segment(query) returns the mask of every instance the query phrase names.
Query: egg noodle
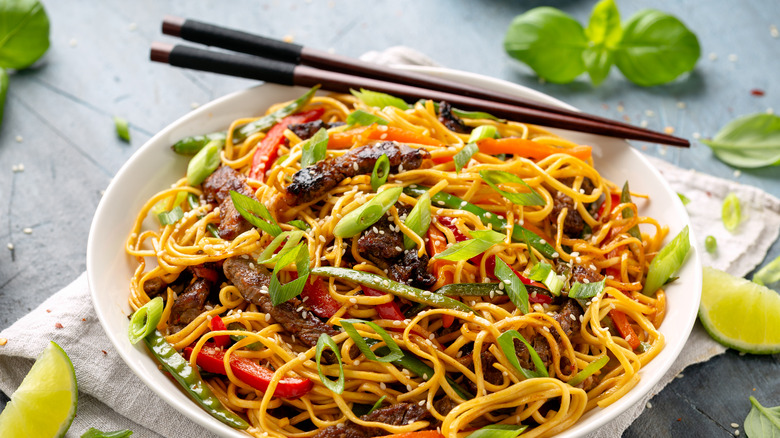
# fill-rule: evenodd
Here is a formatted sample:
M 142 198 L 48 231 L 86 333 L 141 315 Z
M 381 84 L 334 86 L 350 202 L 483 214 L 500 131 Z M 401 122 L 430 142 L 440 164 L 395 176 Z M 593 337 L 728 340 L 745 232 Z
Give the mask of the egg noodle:
M 495 126 L 499 137 L 523 139 L 545 151 L 538 154 L 493 154 L 480 148 L 459 173 L 451 158 L 466 146 L 470 134 L 451 131 L 439 120 L 438 103 L 421 100 L 408 109 L 370 107 L 353 95 L 317 95 L 302 110 L 322 108 L 324 122 L 341 122 L 358 109 L 389 122 L 361 128 L 344 125 L 329 127 L 328 160 L 343 155 L 352 149 L 390 139 L 431 153 L 419 168 L 392 172 L 380 192 L 395 187 L 427 187 L 430 195 L 447 193 L 479 207 L 510 224 L 522 225 L 555 249 L 551 257 L 526 241 L 513 240 L 511 227 L 493 230 L 506 235 L 503 241 L 486 249 L 481 258 L 452 261 L 432 257 L 430 239 L 438 237 L 450 245 L 474 231 L 493 228 L 479 214 L 433 202 L 429 232 L 420 237 L 404 223 L 405 215 L 397 205 L 387 211 L 397 229 L 416 243 L 414 251 L 431 257 L 427 270 L 437 278 L 430 292 L 451 283 L 486 283 L 495 281 L 489 261 L 494 255 L 525 277 L 536 263 L 550 263 L 565 282 L 561 296 L 532 301 L 525 315 L 509 300 L 502 284 L 490 295 L 457 297 L 475 312 L 429 306 L 417 309 L 402 320 L 381 319 L 375 306 L 394 301 L 406 310 L 416 303 L 388 294 L 366 295 L 357 283 L 343 278 L 321 277 L 330 296 L 341 308 L 325 322 L 340 332 L 333 337 L 344 365 L 324 360 L 319 369 L 334 382 L 343 368 L 344 390 L 337 394 L 322 383 L 313 348 L 303 344 L 226 280 L 218 286 L 218 296 L 184 327 L 175 327 L 171 320 L 172 307 L 180 292 L 173 285 L 187 267 L 239 257 L 256 259 L 275 237 L 253 226 L 230 241 L 217 238 L 206 227 L 220 225 L 219 208 L 205 201 L 189 208 L 180 193 L 203 195 L 200 187 L 187 186 L 186 177 L 149 199 L 139 213 L 126 244 L 126 252 L 137 260 L 137 270 L 131 280 L 130 306 L 135 310 L 150 300 L 144 285 L 157 278 L 170 286 L 160 292 L 166 303 L 158 328 L 177 351 L 192 346 L 190 364 L 197 369 L 197 355 L 219 335 L 244 336 L 224 350 L 226 366 L 231 356 L 249 358 L 275 372 L 265 393 L 253 388 L 227 369 L 226 376 L 208 374 L 203 377 L 224 406 L 246 418 L 251 436 L 310 437 L 325 428 L 347 422 L 379 429 L 389 434 L 438 429 L 445 437 L 462 437 L 490 424 L 529 425 L 524 437 L 549 437 L 572 426 L 587 410 L 610 405 L 631 390 L 640 379 L 639 370 L 659 353 L 665 341 L 658 329 L 665 315 L 665 294 L 661 288 L 653 297 L 641 293 L 651 259 L 659 250 L 668 230 L 651 218 L 639 216 L 635 202 L 619 202 L 620 188 L 600 175 L 594 167 L 588 147 L 577 145 L 526 123 L 460 116 L 467 127 Z M 386 271 L 358 251 L 357 238 L 334 237 L 334 228 L 344 216 L 375 197 L 370 174 L 348 177 L 322 197 L 290 207 L 284 202 L 286 188 L 299 169 L 304 141 L 288 129 L 275 162 L 266 170 L 264 182 L 246 179 L 257 199 L 266 206 L 283 231 L 299 230 L 287 222 L 296 219 L 309 224 L 302 241 L 308 246 L 310 267 L 344 267 L 388 277 Z M 404 353 L 421 359 L 434 373 L 420 376 L 396 364 L 370 360 L 357 348 L 353 338 L 339 327 L 344 317 L 371 321 L 386 330 Z M 512 329 L 548 350 L 546 376 L 529 378 L 514 366 L 497 342 L 500 335 Z M 576 265 L 605 278 L 603 292 L 581 301 L 581 314 L 570 316 L 573 327 L 569 336 L 557 317 L 572 283 L 571 271 Z M 427 420 L 395 425 L 361 419 L 358 406 L 373 405 L 383 396 L 383 406 L 406 402 L 424 406 L 431 414 Z M 503 171 L 518 176 L 545 201 L 543 205 L 523 206 L 511 202 L 483 181 L 479 171 Z M 229 134 L 221 154 L 221 163 L 247 175 L 256 149 L 266 134 L 259 131 L 235 143 Z M 286 376 L 311 380 L 313 388 L 296 399 L 274 397 L 274 390 Z M 175 224 L 148 226 L 155 211 L 172 209 L 180 202 L 185 214 Z M 565 234 L 565 222 L 572 209 L 582 217 L 584 231 L 575 237 Z M 601 360 L 607 364 L 576 385 L 568 384 L 582 369 Z M 376 340 L 372 350 L 386 344 L 367 324 L 354 324 L 360 336 Z M 297 277 L 295 264 L 279 268 L 279 280 L 283 285 Z M 528 187 L 504 181 L 498 186 L 506 192 L 529 193 Z M 218 315 L 227 326 L 242 328 L 212 332 L 208 323 Z M 397 201 L 411 208 L 421 199 L 405 191 Z M 555 196 L 570 197 L 569 207 L 554 212 Z M 247 118 L 234 121 L 227 133 L 255 120 Z M 436 410 L 442 398 L 450 398 L 452 408 Z M 348 143 L 333 139 L 350 132 L 355 133 Z M 281 103 L 268 108 L 268 114 L 286 105 Z M 641 223 L 642 234 L 628 232 Z M 488 381 L 488 370 L 500 378 Z M 631 335 L 622 332 L 628 325 Z

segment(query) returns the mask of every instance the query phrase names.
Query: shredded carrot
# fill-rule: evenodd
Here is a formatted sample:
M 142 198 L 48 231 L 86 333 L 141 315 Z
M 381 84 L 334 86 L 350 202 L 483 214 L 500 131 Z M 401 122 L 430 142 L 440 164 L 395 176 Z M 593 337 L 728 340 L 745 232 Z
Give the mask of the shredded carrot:
M 640 345 L 640 340 L 639 338 L 629 323 L 624 312 L 614 309 L 609 312 L 609 313 L 617 329 L 623 338 L 628 342 L 632 349 L 637 349 Z
M 512 137 L 499 139 L 487 138 L 477 141 L 480 152 L 491 155 L 510 154 L 526 157 L 538 160 L 545 158 L 553 154 L 560 153 L 573 156 L 582 160 L 586 160 L 591 157 L 592 147 L 581 145 L 570 148 L 559 147 L 521 138 L 513 138 Z
M 354 143 L 355 137 L 361 136 L 366 139 L 371 140 L 378 140 L 397 141 L 403 143 L 422 144 L 436 146 L 442 146 L 441 142 L 430 137 L 420 135 L 400 128 L 387 126 L 379 127 L 376 124 L 371 126 L 358 128 L 343 132 L 330 134 L 328 145 L 328 149 L 344 149 L 352 147 Z

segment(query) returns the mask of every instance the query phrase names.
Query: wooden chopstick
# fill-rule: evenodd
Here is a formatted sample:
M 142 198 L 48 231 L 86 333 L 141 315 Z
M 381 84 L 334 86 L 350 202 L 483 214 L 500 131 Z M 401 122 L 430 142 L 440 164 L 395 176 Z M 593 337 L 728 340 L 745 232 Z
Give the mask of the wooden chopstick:
M 624 124 L 581 117 L 581 113 L 571 112 L 565 114 L 534 108 L 525 107 L 442 91 L 316 68 L 311 66 L 261 57 L 211 51 L 187 46 L 152 43 L 151 60 L 180 67 L 254 79 L 286 85 L 296 85 L 310 87 L 319 83 L 326 90 L 347 93 L 352 89 L 364 88 L 386 93 L 412 100 L 423 98 L 438 101 L 446 101 L 463 110 L 485 111 L 499 117 L 550 127 L 598 134 L 613 137 L 646 141 L 677 146 L 690 146 L 687 140 Z

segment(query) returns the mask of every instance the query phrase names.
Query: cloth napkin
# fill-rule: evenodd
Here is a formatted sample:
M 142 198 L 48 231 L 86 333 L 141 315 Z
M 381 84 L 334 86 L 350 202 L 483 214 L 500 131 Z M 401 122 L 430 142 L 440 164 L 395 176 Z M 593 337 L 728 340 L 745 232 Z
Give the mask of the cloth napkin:
M 90 426 L 106 431 L 130 429 L 139 437 L 211 437 L 215 436 L 177 412 L 154 394 L 123 362 L 106 336 L 92 307 L 86 275 L 82 274 L 68 286 L 53 295 L 37 308 L 0 333 L 0 339 L 7 339 L 7 343 L 0 347 L 0 390 L 10 396 L 19 385 L 35 359 L 52 339 L 65 349 L 74 364 L 79 386 L 79 403 L 77 416 L 66 437 L 80 437 Z M 694 242 L 704 263 L 742 277 L 761 262 L 780 229 L 780 200 L 756 188 L 682 169 L 658 159 L 650 159 L 676 191 L 685 194 L 692 202 L 687 206 L 696 236 L 714 235 L 718 239 L 719 251 L 714 258 L 703 250 L 703 242 Z M 697 323 L 680 356 L 656 387 L 639 402 L 612 422 L 595 433 L 592 437 L 618 437 L 644 409 L 646 402 L 688 365 L 703 361 L 723 352 L 725 348 L 711 340 Z M 735 193 L 741 201 L 745 218 L 738 238 L 725 231 L 718 215 L 722 201 L 728 193 Z M 382 52 L 369 52 L 363 59 L 384 64 L 436 64 L 420 53 L 404 47 L 395 47 Z

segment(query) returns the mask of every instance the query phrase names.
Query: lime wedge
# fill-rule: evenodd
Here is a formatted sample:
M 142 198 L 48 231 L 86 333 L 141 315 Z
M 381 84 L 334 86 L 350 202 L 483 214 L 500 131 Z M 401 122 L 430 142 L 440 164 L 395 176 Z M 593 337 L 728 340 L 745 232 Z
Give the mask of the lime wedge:
M 52 341 L 38 358 L 0 415 L 0 437 L 7 438 L 38 437 L 44 438 L 64 436 L 76 414 L 77 404 L 77 384 L 73 366 L 65 351 Z
M 701 305 L 699 309 L 699 318 L 707 332 L 718 342 L 728 347 L 741 351 L 754 354 L 780 354 L 780 294 L 766 287 L 712 268 L 704 267 Z

